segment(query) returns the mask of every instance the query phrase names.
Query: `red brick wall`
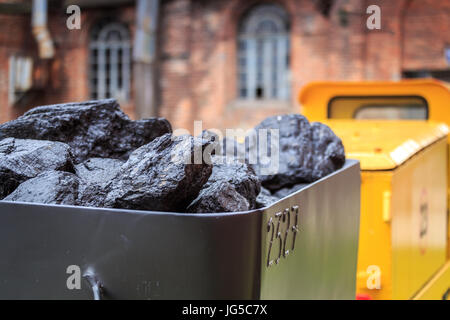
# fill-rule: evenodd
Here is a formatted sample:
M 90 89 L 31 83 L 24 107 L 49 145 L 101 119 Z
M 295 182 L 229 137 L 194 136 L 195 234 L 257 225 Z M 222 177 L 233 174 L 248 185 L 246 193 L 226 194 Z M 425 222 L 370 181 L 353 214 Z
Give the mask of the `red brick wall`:
M 72 101 L 81 101 L 89 99 L 88 68 L 88 47 L 90 36 L 91 27 L 101 19 L 111 16 L 130 27 L 129 28 L 132 39 L 134 35 L 134 20 L 135 10 L 133 6 L 127 7 L 120 7 L 116 9 L 85 9 L 81 10 L 81 30 L 67 30 L 66 25 L 67 15 L 64 8 L 60 10 L 53 10 L 49 18 L 49 29 L 55 45 L 56 51 L 56 55 L 51 67 L 51 76 L 49 86 L 45 96 L 45 103 L 56 103 Z M 134 117 L 133 103 L 132 99 L 129 104 L 121 106 L 126 112 Z
M 266 1 L 246 0 L 161 0 L 160 25 L 158 35 L 158 99 L 159 114 L 168 118 L 176 129 L 180 127 L 191 129 L 194 120 L 203 120 L 205 128 L 249 127 L 271 114 L 298 112 L 297 94 L 301 87 L 311 80 L 348 80 L 377 79 L 381 80 L 400 79 L 403 71 L 425 69 L 438 70 L 449 69 L 443 54 L 445 46 L 450 44 L 450 2 L 441 0 L 336 0 L 328 17 L 321 14 L 312 0 L 280 0 Z M 236 36 L 237 26 L 243 14 L 254 5 L 262 2 L 275 2 L 284 7 L 290 17 L 291 67 L 291 99 L 285 104 L 257 104 L 246 106 L 236 105 Z M 134 36 L 135 8 L 131 6 L 112 9 L 82 9 L 82 29 L 70 31 L 65 27 L 66 16 L 64 8 L 52 9 L 50 13 L 49 25 L 56 49 L 56 57 L 49 65 L 50 79 L 46 89 L 29 101 L 29 107 L 42 104 L 84 100 L 88 99 L 87 67 L 87 46 L 90 28 L 99 19 L 109 14 L 128 24 Z M 30 16 L 0 16 L 1 31 L 0 36 L 0 122 L 12 118 L 23 112 L 23 108 L 12 108 L 7 104 L 8 58 L 11 54 L 20 52 L 37 54 L 35 42 L 31 35 Z M 367 30 L 366 25 L 366 7 L 374 3 L 381 7 L 381 30 Z M 342 12 L 346 12 L 348 24 L 342 26 Z M 122 106 L 133 115 L 133 101 L 127 106 Z
M 8 120 L 14 118 L 23 111 L 21 108 L 12 108 L 8 102 L 9 72 L 9 57 L 12 55 L 23 55 L 27 54 L 28 50 L 35 50 L 33 40 L 29 32 L 25 32 L 29 29 L 30 22 L 30 18 L 26 16 L 8 16 L 0 14 L 0 24 L 1 28 L 0 37 L 0 123 Z
M 444 53 L 444 48 L 450 46 L 450 1 L 430 0 L 422 0 L 420 1 L 409 1 L 407 6 L 405 7 L 403 29 L 404 36 L 403 43 L 403 69 L 410 70 L 414 70 L 427 69 L 431 70 L 442 69 L 449 69 L 449 66 L 445 60 Z
M 336 0 L 328 18 L 320 14 L 312 1 L 302 0 L 283 0 L 273 1 L 283 6 L 290 16 L 291 24 L 291 91 L 292 95 L 288 104 L 270 105 L 258 104 L 248 107 L 235 106 L 236 94 L 236 68 L 235 64 L 236 36 L 236 27 L 243 14 L 253 5 L 262 1 L 248 1 L 228 0 L 206 1 L 173 0 L 165 2 L 162 9 L 161 38 L 161 73 L 159 82 L 161 89 L 161 113 L 173 122 L 174 127 L 192 128 L 193 120 L 203 120 L 204 126 L 222 128 L 238 126 L 247 127 L 252 126 L 268 115 L 298 111 L 297 96 L 299 89 L 306 83 L 313 80 L 323 80 L 398 79 L 401 74 L 401 40 L 399 16 L 404 1 L 384 1 Z M 382 30 L 370 31 L 366 28 L 366 9 L 369 4 L 379 4 L 382 8 Z M 341 26 L 339 12 L 343 10 L 348 12 L 348 26 Z
M 55 55 L 54 59 L 47 61 L 39 59 L 36 43 L 31 31 L 31 18 L 30 14 L 18 15 L 0 15 L 0 24 L 2 28 L 0 35 L 0 123 L 16 117 L 32 107 L 41 105 L 77 101 L 89 100 L 88 73 L 88 46 L 91 27 L 100 19 L 111 16 L 128 26 L 133 40 L 135 27 L 134 23 L 135 9 L 132 5 L 113 9 L 81 9 L 81 30 L 69 30 L 66 26 L 67 15 L 64 7 L 50 9 L 48 19 L 48 25 L 55 49 Z M 10 55 L 21 53 L 35 58 L 35 64 L 40 64 L 43 70 L 49 74 L 47 82 L 43 90 L 28 94 L 23 102 L 17 106 L 10 106 L 8 102 L 8 60 Z M 130 103 L 121 106 L 131 117 L 135 117 L 132 98 Z

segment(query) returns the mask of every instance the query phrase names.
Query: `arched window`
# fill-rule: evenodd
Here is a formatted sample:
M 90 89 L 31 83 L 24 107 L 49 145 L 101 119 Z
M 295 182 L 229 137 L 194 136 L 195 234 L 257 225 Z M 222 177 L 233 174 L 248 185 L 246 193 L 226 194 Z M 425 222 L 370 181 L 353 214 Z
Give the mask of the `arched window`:
M 288 77 L 289 59 L 289 26 L 288 17 L 284 9 L 277 5 L 271 4 L 263 4 L 255 7 L 246 14 L 241 22 L 239 29 L 238 44 L 238 92 L 239 98 L 249 100 L 261 99 L 282 100 L 287 100 L 290 94 Z
M 97 99 L 114 98 L 120 101 L 125 102 L 129 100 L 130 92 L 130 38 L 128 30 L 124 25 L 116 22 L 104 21 L 96 25 L 92 30 L 90 46 L 90 95 L 92 99 Z

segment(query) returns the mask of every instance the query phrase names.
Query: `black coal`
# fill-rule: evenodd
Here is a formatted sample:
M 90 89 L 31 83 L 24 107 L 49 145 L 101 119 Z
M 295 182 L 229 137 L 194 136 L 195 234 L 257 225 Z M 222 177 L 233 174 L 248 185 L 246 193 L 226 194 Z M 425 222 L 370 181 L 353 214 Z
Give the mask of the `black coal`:
M 10 201 L 31 202 L 49 204 L 54 204 L 77 205 L 78 203 L 77 198 L 80 185 L 80 179 L 72 173 L 59 171 L 47 171 L 39 175 L 20 184 L 16 190 L 4 199 L 6 201 Z
M 341 139 L 336 136 L 329 127 L 321 123 L 310 124 L 304 116 L 297 114 L 269 117 L 255 127 L 255 135 L 247 137 L 247 158 L 260 178 L 263 186 L 273 192 L 285 187 L 289 187 L 301 183 L 309 183 L 321 178 L 342 167 L 345 162 L 345 152 Z M 271 129 L 277 130 L 278 136 L 276 150 L 271 146 L 272 134 L 267 135 L 267 148 L 260 148 L 261 144 L 259 133 L 261 129 L 270 132 Z M 278 153 L 280 157 L 268 157 L 267 161 L 263 161 L 263 157 L 266 153 L 270 155 Z M 251 153 L 255 154 L 256 160 L 248 158 Z M 272 173 L 270 168 L 276 168 L 276 172 Z
M 192 204 L 187 208 L 191 212 L 212 212 L 208 210 L 213 210 L 219 212 L 225 212 L 246 211 L 256 208 L 256 198 L 260 192 L 261 185 L 258 177 L 250 166 L 235 159 L 230 157 L 220 156 L 215 155 L 211 157 L 213 166 L 212 173 L 208 180 L 203 187 L 199 195 Z M 230 200 L 232 198 L 235 200 Z
M 86 184 L 101 185 L 109 181 L 117 175 L 125 161 L 116 159 L 104 158 L 91 158 L 75 166 L 75 172 L 77 176 L 83 180 Z
M 51 170 L 57 170 L 74 172 L 73 163 L 73 157 L 70 150 L 70 147 L 66 144 L 59 142 L 7 138 L 0 141 L 0 199 L 2 199 L 16 189 L 22 182 L 35 177 L 41 173 Z
M 309 123 L 306 118 L 298 114 L 270 117 L 255 127 L 256 131 L 275 129 L 279 134 L 276 146 L 279 157 L 270 161 L 278 161 L 276 172 L 266 173 L 266 167 L 274 164 L 262 161 L 257 139 L 247 135 L 246 143 L 239 144 L 231 137 L 226 137 L 220 141 L 218 135 L 205 131 L 200 137 L 185 136 L 173 136 L 170 124 L 166 119 L 160 118 L 132 121 L 123 113 L 115 100 L 93 101 L 37 107 L 15 120 L 0 125 L 0 199 L 14 201 L 159 211 L 199 213 L 234 212 L 263 208 L 342 167 L 345 161 L 344 148 L 341 141 L 330 128 L 320 123 Z M 248 156 L 252 151 L 258 161 Z
M 0 125 L 0 139 L 9 137 L 55 141 L 59 141 L 69 144 L 73 151 L 76 163 L 95 157 L 106 158 L 127 159 L 130 153 L 137 148 L 164 134 L 172 132 L 170 124 L 166 119 L 154 118 L 136 121 L 132 121 L 122 112 L 115 99 L 106 99 L 108 100 L 89 101 L 81 103 L 73 103 L 36 107 L 17 119 Z

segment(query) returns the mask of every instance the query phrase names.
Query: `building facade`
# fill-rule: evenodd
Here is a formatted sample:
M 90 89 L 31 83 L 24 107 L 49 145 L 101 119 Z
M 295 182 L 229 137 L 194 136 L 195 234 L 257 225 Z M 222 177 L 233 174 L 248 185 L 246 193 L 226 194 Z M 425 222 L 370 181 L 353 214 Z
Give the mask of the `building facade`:
M 0 0 L 0 123 L 18 116 L 30 107 L 45 104 L 113 97 L 119 100 L 124 110 L 134 119 L 154 115 L 167 117 L 175 128 L 192 129 L 194 120 L 203 120 L 203 128 L 249 128 L 269 115 L 298 112 L 297 94 L 303 85 L 314 80 L 398 80 L 404 77 L 432 76 L 450 81 L 450 2 L 443 0 L 263 0 L 173 0 L 151 1 L 155 6 L 145 9 L 139 1 L 120 0 L 110 1 L 48 1 L 47 27 L 54 49 L 54 57 L 47 59 L 40 58 L 39 45 L 33 32 L 33 9 L 28 1 Z M 81 10 L 81 29 L 67 29 L 67 6 L 77 4 Z M 150 42 L 150 60 L 141 59 L 134 53 L 142 42 L 138 41 L 140 30 L 148 35 L 143 37 Z M 369 29 L 366 22 L 371 15 L 366 9 L 372 4 L 380 7 L 380 29 Z M 143 10 L 157 10 L 156 14 L 142 15 Z M 32 81 L 22 79 L 24 71 Z M 20 79 L 18 87 L 10 84 Z

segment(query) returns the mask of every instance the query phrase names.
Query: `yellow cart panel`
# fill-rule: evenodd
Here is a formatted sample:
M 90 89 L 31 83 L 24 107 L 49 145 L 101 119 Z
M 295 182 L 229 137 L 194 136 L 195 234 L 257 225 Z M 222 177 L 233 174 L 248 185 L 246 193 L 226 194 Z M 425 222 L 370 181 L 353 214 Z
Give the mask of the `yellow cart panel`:
M 450 300 L 450 262 L 447 262 L 425 286 L 420 291 L 414 298 L 414 300 Z
M 450 89 L 442 82 L 430 79 L 414 79 L 412 80 L 403 80 L 398 82 L 390 81 L 368 81 L 352 82 L 348 81 L 336 82 L 327 81 L 319 82 L 312 82 L 306 85 L 301 91 L 299 95 L 299 100 L 301 107 L 301 112 L 309 119 L 315 121 L 319 121 L 331 118 L 346 119 L 353 119 L 356 111 L 362 106 L 357 100 L 361 98 L 376 97 L 380 99 L 377 103 L 381 106 L 383 101 L 389 101 L 393 98 L 403 99 L 395 102 L 406 104 L 418 103 L 421 99 L 427 106 L 426 120 L 443 122 L 450 126 Z M 347 102 L 340 104 L 334 112 L 333 118 L 331 117 L 329 107 L 333 100 L 339 97 L 345 97 L 349 98 Z
M 409 111 L 413 111 L 412 118 L 420 118 L 425 121 L 443 122 L 450 127 L 450 84 L 432 79 L 407 79 L 399 81 L 328 81 L 312 82 L 303 87 L 299 94 L 299 100 L 301 107 L 301 112 L 311 121 L 322 121 L 326 119 L 358 119 L 358 112 L 368 106 L 372 108 L 363 115 L 367 118 L 376 118 L 380 116 L 379 112 L 374 114 L 374 107 L 379 107 L 382 111 L 383 119 L 401 119 L 412 115 Z M 401 110 L 400 106 L 408 108 L 412 106 L 425 106 L 425 113 L 414 113 L 418 110 Z M 450 244 L 450 218 L 448 215 L 447 224 L 447 243 Z M 447 207 L 450 208 L 450 190 L 447 190 Z M 450 181 L 450 158 L 449 156 L 448 169 L 448 181 Z M 447 258 L 450 259 L 450 245 L 448 245 Z M 373 133 L 380 134 L 378 131 Z M 450 136 L 448 142 L 450 143 Z
M 325 122 L 342 138 L 348 158 L 360 159 L 362 173 L 360 233 L 357 274 L 357 293 L 367 295 L 374 299 L 411 299 L 446 262 L 446 232 L 447 212 L 446 208 L 447 172 L 447 126 L 443 124 L 417 121 L 370 121 L 330 120 Z

